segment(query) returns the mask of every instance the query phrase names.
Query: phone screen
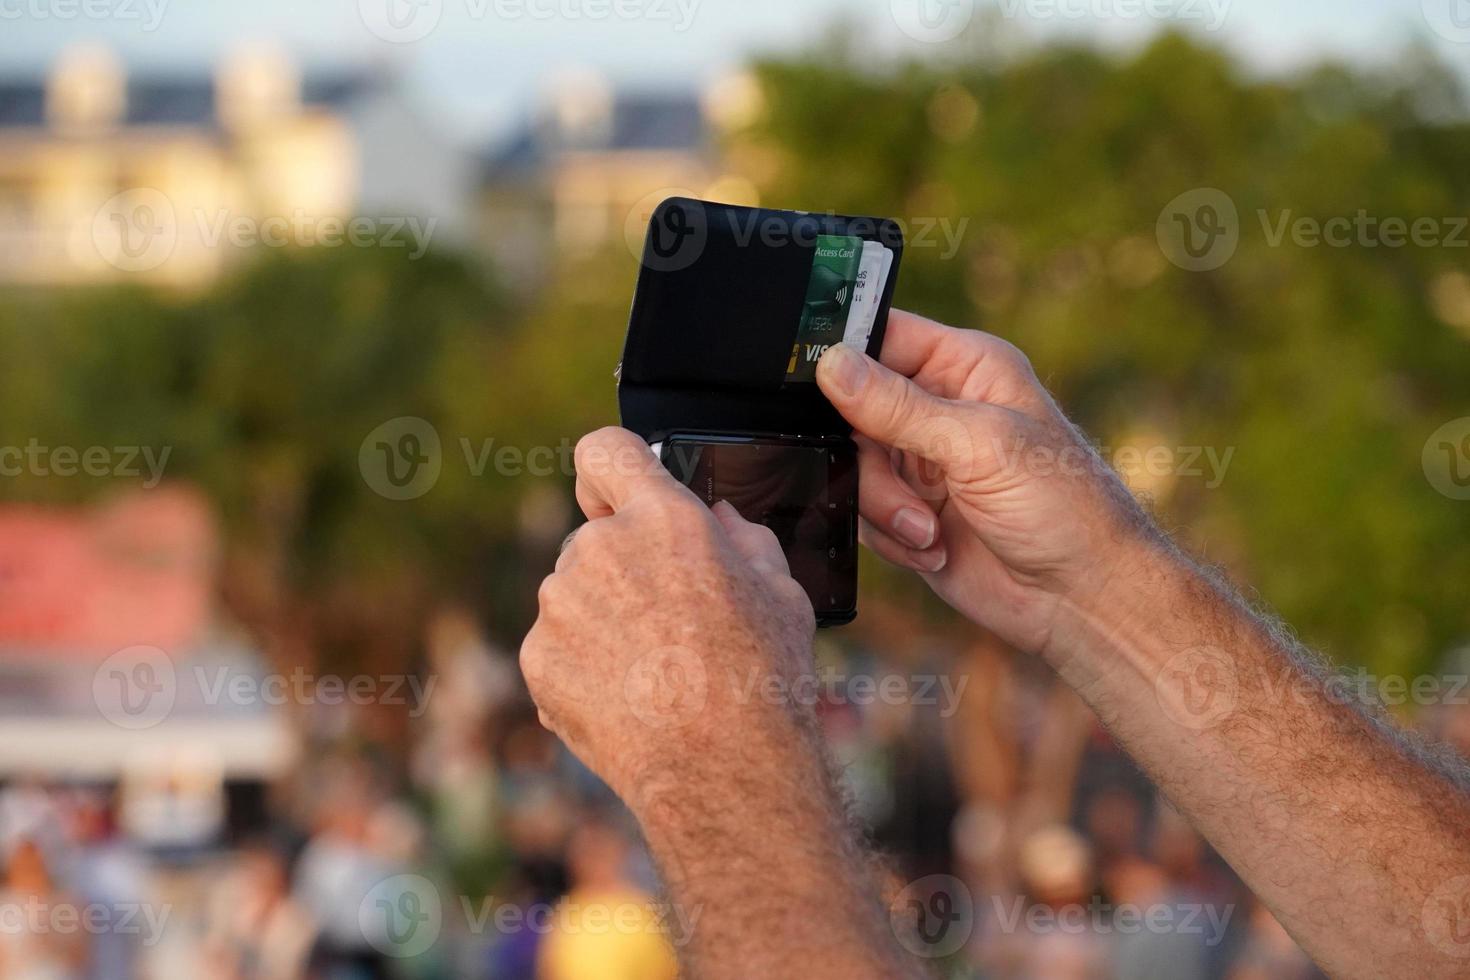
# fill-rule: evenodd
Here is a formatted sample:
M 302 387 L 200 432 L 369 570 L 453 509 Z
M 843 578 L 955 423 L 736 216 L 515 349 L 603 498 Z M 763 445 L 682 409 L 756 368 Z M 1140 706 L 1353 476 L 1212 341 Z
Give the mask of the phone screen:
M 735 437 L 675 437 L 663 443 L 662 458 L 667 468 L 709 505 L 726 499 L 747 520 L 771 528 L 782 546 L 795 579 L 805 588 L 823 625 L 851 621 L 856 605 L 856 564 L 857 469 L 855 448 L 848 442 L 803 442 L 799 440 L 764 440 Z

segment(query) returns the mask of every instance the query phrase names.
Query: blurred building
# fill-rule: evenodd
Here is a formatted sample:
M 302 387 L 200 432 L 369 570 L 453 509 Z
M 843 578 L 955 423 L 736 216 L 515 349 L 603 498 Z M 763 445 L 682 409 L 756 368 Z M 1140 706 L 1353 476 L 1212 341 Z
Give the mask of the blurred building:
M 241 49 L 210 75 L 131 76 L 108 49 L 86 45 L 66 52 L 46 77 L 0 79 L 0 282 L 46 285 L 86 283 L 136 275 L 185 287 L 208 284 L 254 239 L 305 245 L 333 233 L 341 222 L 354 217 L 435 219 L 434 241 L 465 241 L 476 172 L 471 160 L 444 139 L 410 106 L 390 72 L 306 75 L 288 57 L 270 47 Z
M 296 760 L 295 736 L 279 704 L 259 695 L 265 671 L 261 658 L 245 643 L 222 631 L 215 610 L 217 529 L 208 504 L 190 489 L 168 488 L 127 494 L 93 508 L 44 508 L 12 504 L 0 506 L 0 781 L 31 778 L 112 785 L 121 788 L 124 821 L 136 839 L 161 846 L 189 847 L 210 844 L 226 829 L 230 799 L 256 798 L 263 784 L 285 772 Z
M 590 253 L 614 242 L 640 243 L 652 206 L 667 197 L 682 194 L 754 204 L 755 189 L 748 180 L 725 174 L 720 144 L 721 133 L 748 114 L 754 83 L 742 76 L 719 83 L 703 93 L 617 91 L 603 78 L 591 72 L 567 74 L 553 84 L 542 106 L 488 156 L 484 171 L 482 248 L 510 281 L 529 289 L 542 282 L 557 257 Z

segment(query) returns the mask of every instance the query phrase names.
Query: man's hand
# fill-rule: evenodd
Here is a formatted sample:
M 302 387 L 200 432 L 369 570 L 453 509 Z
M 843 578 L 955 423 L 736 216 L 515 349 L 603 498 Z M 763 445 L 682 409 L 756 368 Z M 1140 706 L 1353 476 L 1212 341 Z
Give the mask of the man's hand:
M 1318 964 L 1335 977 L 1470 976 L 1470 798 L 1464 766 L 1418 748 L 1363 706 L 1330 694 L 1322 673 L 1296 645 L 1166 540 L 1058 410 L 1017 350 L 995 338 L 894 314 L 880 365 L 847 348 L 827 352 L 817 378 L 831 401 L 854 425 L 862 442 L 862 499 L 867 543 L 886 558 L 921 571 L 947 602 L 1020 648 L 1041 653 L 1089 704 L 1145 771 L 1230 863 Z
M 917 975 L 895 941 L 872 869 L 851 828 L 821 743 L 812 705 L 790 696 L 800 676 L 811 674 L 814 615 L 805 593 L 791 577 L 781 548 L 770 530 L 746 522 L 726 503 L 709 510 L 669 475 L 637 435 L 609 428 L 588 436 L 577 446 L 577 497 L 590 521 L 573 537 L 540 592 L 540 617 L 523 644 L 520 665 L 545 723 L 628 804 L 642 826 L 680 919 L 695 923 L 689 945 L 679 950 L 687 975 L 705 978 L 788 975 L 853 980 Z
M 738 696 L 749 675 L 789 677 L 810 669 L 814 614 L 803 589 L 792 579 L 783 553 L 772 531 L 745 521 L 726 503 L 710 510 L 668 473 L 640 438 L 622 429 L 605 429 L 585 437 L 577 446 L 577 499 L 590 520 L 571 539 L 540 591 L 540 617 L 521 648 L 521 666 L 545 724 L 626 800 L 651 772 L 674 771 L 687 778 L 722 769 L 732 754 L 760 733 L 787 738 L 799 722 L 791 706 Z
M 1060 603 L 1099 604 L 1116 565 L 1130 560 L 1130 543 L 1148 537 L 1150 525 L 1119 480 L 1057 408 L 1018 348 L 985 333 L 945 327 L 914 315 L 895 311 L 890 319 L 881 364 L 842 344 L 830 349 L 819 364 L 817 379 L 826 396 L 855 427 L 860 450 L 863 542 L 884 558 L 922 573 L 938 593 L 958 610 L 1028 652 L 1043 652 L 1050 645 Z

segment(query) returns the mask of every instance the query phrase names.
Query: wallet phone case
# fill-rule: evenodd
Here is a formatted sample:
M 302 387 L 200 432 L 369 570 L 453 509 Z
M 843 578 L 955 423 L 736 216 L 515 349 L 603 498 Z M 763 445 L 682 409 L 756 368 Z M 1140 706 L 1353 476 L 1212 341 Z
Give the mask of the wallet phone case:
M 902 229 L 892 220 L 749 208 L 672 197 L 656 209 L 650 222 L 619 378 L 619 401 L 624 426 L 654 443 L 677 431 L 845 439 L 851 430 L 810 377 L 822 349 L 845 338 L 832 333 L 855 310 L 861 302 L 876 302 L 876 318 L 868 308 L 869 330 L 856 339 L 875 358 L 881 349 L 904 245 Z M 867 276 L 868 263 L 886 250 L 880 277 Z M 877 298 L 862 296 L 863 288 L 872 289 Z

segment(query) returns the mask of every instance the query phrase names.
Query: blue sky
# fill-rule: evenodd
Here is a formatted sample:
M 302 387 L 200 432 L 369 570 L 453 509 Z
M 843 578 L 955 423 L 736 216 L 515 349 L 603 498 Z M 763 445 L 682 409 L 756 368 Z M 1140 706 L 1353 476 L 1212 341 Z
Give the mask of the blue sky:
M 927 3 L 934 31 L 944 32 L 943 14 L 960 17 L 970 4 L 997 12 L 1006 44 L 1031 43 L 1059 35 L 1088 37 L 1109 45 L 1133 45 L 1166 26 L 1179 25 L 1216 38 L 1264 71 L 1283 71 L 1330 55 L 1365 64 L 1391 60 L 1415 39 L 1430 42 L 1453 64 L 1470 69 L 1470 0 L 0 0 L 0 74 L 39 71 L 67 45 L 82 39 L 105 39 L 133 66 L 178 68 L 207 66 L 232 45 L 247 39 L 276 39 L 310 63 L 396 65 L 423 103 L 465 138 L 488 139 L 519 117 L 552 75 L 569 67 L 595 67 L 621 83 L 641 86 L 692 85 L 738 64 L 748 54 L 807 44 L 840 18 L 857 23 L 877 56 L 903 50 L 937 55 L 941 48 L 913 38 L 927 29 L 904 12 L 906 4 Z M 985 40 L 986 22 L 978 12 L 958 42 Z M 383 18 L 388 4 L 422 4 L 399 8 L 398 29 Z M 1205 29 L 1223 15 L 1218 31 Z M 598 3 L 609 14 L 595 18 Z

